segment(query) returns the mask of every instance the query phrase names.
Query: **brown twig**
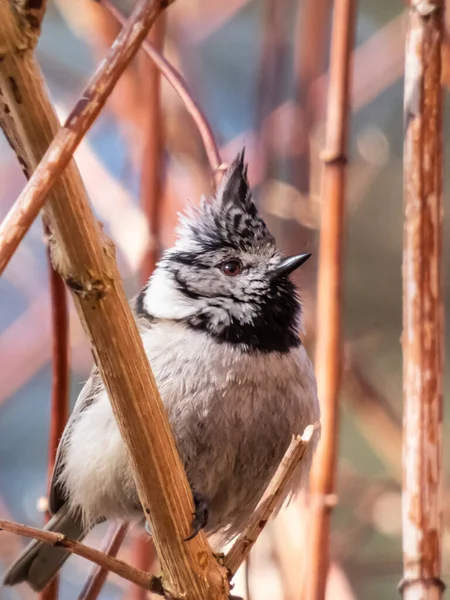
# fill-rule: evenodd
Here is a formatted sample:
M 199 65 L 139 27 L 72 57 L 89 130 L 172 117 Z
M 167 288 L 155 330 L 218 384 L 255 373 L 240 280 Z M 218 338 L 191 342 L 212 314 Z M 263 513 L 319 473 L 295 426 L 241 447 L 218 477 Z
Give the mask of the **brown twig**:
M 78 597 L 78 600 L 96 600 L 108 576 L 109 570 L 103 566 L 97 565 L 92 570 L 83 588 Z M 120 523 L 111 525 L 106 534 L 103 542 L 101 552 L 110 557 L 115 558 L 125 538 L 128 529 L 128 525 L 124 523 Z M 139 589 L 145 589 L 140 586 Z
M 159 69 L 161 73 L 177 93 L 184 104 L 188 112 L 195 122 L 201 136 L 214 178 L 217 185 L 219 183 L 224 171 L 219 151 L 213 134 L 212 129 L 199 105 L 194 100 L 182 76 L 161 54 L 150 42 L 144 41 L 143 46 L 145 51 Z M 119 22 L 124 23 L 125 18 L 110 0 L 99 0 L 101 4 L 109 10 Z
M 141 185 L 140 196 L 142 209 L 147 218 L 150 234 L 150 242 L 142 262 L 140 272 L 142 286 L 146 283 L 156 266 L 161 249 L 160 232 L 163 192 L 164 146 L 163 116 L 161 104 L 161 84 L 160 72 L 156 65 L 144 55 L 146 76 L 142 83 L 145 87 L 148 113 L 146 138 L 144 144 L 141 165 Z M 161 54 L 165 35 L 165 19 L 159 18 L 150 34 L 150 39 L 156 51 Z
M 64 283 L 60 276 L 52 266 L 49 248 L 47 246 L 51 304 L 52 326 L 52 382 L 50 423 L 47 474 L 48 486 L 52 477 L 57 448 L 68 418 L 69 410 L 69 362 L 68 309 L 66 291 Z M 54 600 L 58 599 L 59 577 L 55 577 L 47 587 L 40 594 L 40 600 Z M 44 225 L 44 235 L 48 239 L 49 229 Z M 46 517 L 47 521 L 50 516 L 47 511 Z
M 52 367 L 53 371 L 52 379 L 51 408 L 48 463 L 47 471 L 49 482 L 52 478 L 54 463 L 59 442 L 68 418 L 69 410 L 69 317 L 66 290 L 64 283 L 60 276 L 52 267 L 49 249 L 48 251 L 51 304 L 52 326 Z M 47 226 L 45 235 L 50 235 Z
M 67 165 L 81 140 L 99 114 L 120 76 L 139 48 L 147 33 L 159 14 L 175 0 L 141 0 L 136 5 L 129 20 L 117 38 L 107 58 L 100 66 L 88 84 L 81 97 L 50 145 L 40 165 L 36 168 L 27 185 L 0 226 L 0 274 L 2 273 L 18 245 L 36 217 L 57 177 Z M 5 85 L 4 94 L 8 91 L 14 95 L 17 90 L 17 81 L 10 91 Z M 3 9 L 9 9 L 9 5 Z M 15 31 L 14 36 L 18 35 Z
M 332 4 L 332 0 L 299 0 L 298 4 L 297 27 L 297 33 L 295 41 L 295 61 L 298 111 L 293 114 L 297 122 L 292 124 L 293 149 L 296 154 L 291 176 L 295 185 L 304 195 L 311 196 L 312 191 L 311 178 L 311 140 L 314 128 L 319 119 L 323 119 L 323 104 L 317 101 L 317 87 L 313 84 L 326 67 L 326 53 Z
M 64 547 L 72 553 L 86 559 L 119 576 L 156 593 L 162 594 L 161 580 L 157 577 L 128 565 L 124 562 L 95 549 L 78 542 L 72 540 L 59 533 L 51 532 L 30 527 L 17 523 L 0 519 L 0 529 L 30 538 L 35 539 L 56 547 Z
M 276 119 L 266 119 L 275 105 L 276 106 L 281 85 L 282 85 L 287 52 L 285 41 L 287 36 L 286 31 L 287 22 L 285 18 L 288 8 L 285 0 L 269 0 L 265 3 L 262 30 L 262 36 L 257 78 L 255 121 L 253 125 L 258 137 L 258 159 L 264 183 L 270 176 L 270 170 L 272 159 L 271 150 L 274 134 L 278 129 Z
M 124 71 L 108 99 L 105 109 L 114 116 L 128 150 L 127 155 L 134 168 L 139 168 L 142 151 L 144 144 L 147 119 L 147 107 L 142 94 L 141 81 L 134 60 Z M 101 61 L 119 33 L 122 25 L 95 0 L 77 0 L 77 2 L 67 2 L 67 0 L 53 0 L 71 30 L 87 44 L 95 61 Z
M 327 122 L 326 149 L 322 156 L 325 163 L 322 188 L 322 205 L 317 304 L 316 373 L 322 413 L 322 434 L 312 472 L 312 502 L 311 535 L 309 579 L 307 589 L 307 600 L 324 600 L 329 560 L 329 530 L 331 507 L 327 500 L 334 492 L 339 420 L 338 402 L 341 370 L 341 301 L 344 210 L 346 187 L 346 152 L 349 108 L 350 72 L 350 57 L 353 44 L 356 0 L 336 0 L 334 9 Z
M 128 451 L 140 499 L 147 518 L 151 520 L 153 538 L 161 561 L 166 590 L 173 596 L 196 600 L 212 597 L 218 600 L 227 598 L 228 584 L 225 569 L 218 564 L 202 532 L 188 544 L 183 541 L 190 531 L 194 506 L 188 482 L 176 449 L 172 433 L 133 317 L 128 305 L 115 260 L 113 246 L 102 233 L 89 206 L 79 175 L 73 163 L 67 166 L 73 151 L 106 98 L 121 71 L 130 60 L 153 22 L 168 2 L 139 0 L 129 22 L 119 37 L 110 55 L 89 85 L 86 94 L 52 143 L 49 142 L 58 130 L 58 120 L 46 94 L 39 71 L 30 51 L 25 50 L 21 32 L 6 0 L 0 0 L 0 39 L 5 52 L 0 63 L 0 85 L 3 101 L 0 105 L 1 124 L 24 167 L 30 171 L 36 169 L 22 195 L 2 229 L 6 236 L 6 259 L 14 249 L 31 218 L 55 183 L 61 177 L 45 208 L 45 218 L 52 232 L 52 262 L 73 293 L 75 305 L 91 341 L 95 360 L 107 390 L 118 426 Z M 50 144 L 44 158 L 44 149 Z
M 224 559 L 224 563 L 230 574 L 234 575 L 249 553 L 278 504 L 286 488 L 287 483 L 297 467 L 303 456 L 317 425 L 309 425 L 305 430 L 302 436 L 297 436 L 293 438 L 276 472 L 263 495 L 255 511 L 250 518 L 244 531 L 229 550 Z
M 147 120 L 144 144 L 141 160 L 141 182 L 140 197 L 142 210 L 146 218 L 150 234 L 149 243 L 143 256 L 139 271 L 141 287 L 145 285 L 155 269 L 162 248 L 161 233 L 163 206 L 163 182 L 165 139 L 163 125 L 163 113 L 161 103 L 161 79 L 159 70 L 147 54 L 140 55 L 141 62 L 138 66 L 142 77 L 143 94 L 146 99 L 147 109 Z M 147 571 L 151 568 L 155 555 L 155 549 L 153 543 L 146 533 L 140 532 L 132 541 L 132 564 Z M 162 14 L 149 34 L 149 40 L 154 46 L 156 51 L 160 53 L 163 48 L 166 29 L 166 21 Z M 133 585 L 130 591 L 130 600 L 145 600 L 146 592 L 141 587 Z
M 441 272 L 442 200 L 442 112 L 441 55 L 443 34 L 444 2 L 440 0 L 421 2 L 411 0 L 409 4 L 409 18 L 405 57 L 405 83 L 404 98 L 405 120 L 404 159 L 404 210 L 403 297 L 403 374 L 404 378 L 403 497 L 403 554 L 404 576 L 400 586 L 404 600 L 434 600 L 442 597 L 444 585 L 441 579 L 441 538 L 442 534 L 441 489 L 442 415 L 443 317 Z

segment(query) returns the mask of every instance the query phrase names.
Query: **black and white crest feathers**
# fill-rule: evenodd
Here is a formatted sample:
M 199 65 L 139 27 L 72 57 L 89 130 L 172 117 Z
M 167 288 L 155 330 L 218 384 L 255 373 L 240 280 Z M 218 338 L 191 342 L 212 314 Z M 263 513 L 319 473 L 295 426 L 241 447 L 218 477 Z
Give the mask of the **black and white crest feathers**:
M 200 251 L 210 251 L 220 248 L 229 247 L 238 250 L 248 250 L 255 246 L 275 245 L 275 241 L 264 222 L 258 214 L 257 209 L 252 197 L 247 175 L 247 166 L 244 161 L 244 149 L 235 159 L 225 175 L 215 198 L 209 199 L 203 197 L 199 209 L 191 208 L 180 218 L 179 237 L 175 247 L 185 250 Z

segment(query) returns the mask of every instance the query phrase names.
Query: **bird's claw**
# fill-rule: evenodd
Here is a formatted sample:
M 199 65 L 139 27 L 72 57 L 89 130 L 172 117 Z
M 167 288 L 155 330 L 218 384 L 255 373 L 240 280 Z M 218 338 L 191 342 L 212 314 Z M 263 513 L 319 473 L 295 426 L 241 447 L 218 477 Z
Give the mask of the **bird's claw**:
M 184 541 L 188 541 L 193 539 L 206 525 L 208 521 L 209 512 L 208 508 L 208 504 L 206 500 L 201 494 L 193 493 L 194 502 L 195 506 L 195 511 L 193 514 L 193 518 L 191 526 L 192 528 L 192 532 L 189 536 L 184 539 Z

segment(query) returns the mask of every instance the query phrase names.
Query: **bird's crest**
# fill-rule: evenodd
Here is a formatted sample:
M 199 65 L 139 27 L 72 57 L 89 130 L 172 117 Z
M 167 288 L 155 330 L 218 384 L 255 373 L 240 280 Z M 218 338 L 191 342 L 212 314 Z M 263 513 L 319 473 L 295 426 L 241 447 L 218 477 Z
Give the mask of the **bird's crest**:
M 180 215 L 180 225 L 178 229 L 178 239 L 175 248 L 194 251 L 211 250 L 226 246 L 242 250 L 262 245 L 275 244 L 275 240 L 259 215 L 251 193 L 247 175 L 247 166 L 244 159 L 245 152 L 243 149 L 230 165 L 214 198 L 202 197 L 199 208 L 190 206 L 184 214 Z

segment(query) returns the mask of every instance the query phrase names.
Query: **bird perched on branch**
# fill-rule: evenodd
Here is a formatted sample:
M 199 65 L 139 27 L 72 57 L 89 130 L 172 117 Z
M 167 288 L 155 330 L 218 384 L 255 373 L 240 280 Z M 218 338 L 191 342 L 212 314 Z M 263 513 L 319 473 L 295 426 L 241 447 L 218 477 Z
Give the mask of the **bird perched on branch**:
M 289 275 L 309 258 L 309 253 L 284 258 L 273 237 L 258 213 L 250 192 L 243 152 L 230 165 L 215 199 L 203 199 L 199 208 L 191 209 L 181 218 L 176 245 L 164 253 L 153 275 L 134 303 L 135 316 L 193 493 L 196 509 L 191 537 L 204 527 L 207 534 L 220 533 L 224 540 L 242 530 L 281 460 L 294 434 L 301 434 L 306 426 L 319 420 L 319 410 L 315 380 L 311 363 L 301 341 L 301 304 Z M 45 528 L 81 540 L 93 526 L 106 519 L 144 520 L 126 450 L 120 435 L 105 388 L 98 371 L 95 367 L 80 394 L 59 446 L 50 493 L 50 510 L 54 515 Z M 4 583 L 10 586 L 25 580 L 38 592 L 46 586 L 69 556 L 66 550 L 33 541 L 7 572 Z M 300 466 L 294 485 L 299 488 L 307 479 L 317 439 L 315 435 Z

